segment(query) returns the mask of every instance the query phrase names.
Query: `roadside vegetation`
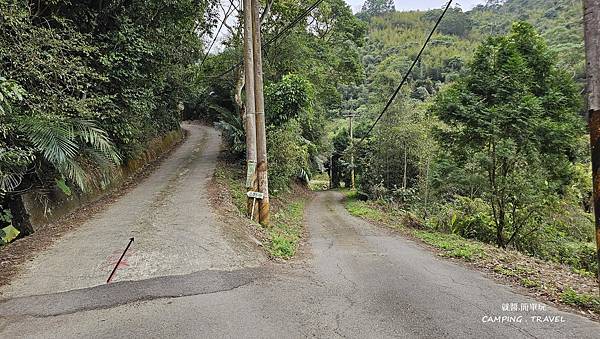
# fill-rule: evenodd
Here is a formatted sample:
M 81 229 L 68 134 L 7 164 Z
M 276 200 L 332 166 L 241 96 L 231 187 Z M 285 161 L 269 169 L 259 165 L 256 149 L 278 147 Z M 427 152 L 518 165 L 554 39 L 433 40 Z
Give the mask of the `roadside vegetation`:
M 327 122 L 336 118 L 342 101 L 341 86 L 359 81 L 363 71 L 358 49 L 363 45 L 366 32 L 366 24 L 353 15 L 349 6 L 342 0 L 327 0 L 312 11 L 282 38 L 274 41 L 272 46 L 265 46 L 263 58 L 265 88 L 264 92 L 267 140 L 270 197 L 272 207 L 270 228 L 261 229 L 265 247 L 271 256 L 279 258 L 292 258 L 296 252 L 303 235 L 303 218 L 307 188 L 311 183 L 321 188 L 328 183 L 323 179 L 332 145 L 326 131 Z M 241 214 L 247 215 L 242 170 L 245 166 L 245 132 L 243 120 L 243 102 L 241 94 L 244 73 L 239 69 L 225 72 L 242 58 L 242 26 L 237 18 L 232 18 L 231 24 L 224 28 L 227 32 L 221 53 L 209 56 L 206 61 L 206 70 L 221 75 L 218 82 L 211 79 L 205 83 L 212 93 L 202 104 L 218 121 L 216 125 L 223 131 L 228 156 L 231 160 L 227 167 L 233 171 L 226 175 L 232 195 Z M 269 1 L 269 12 L 262 23 L 263 41 L 269 41 L 309 5 L 304 1 L 294 0 L 290 1 Z
M 57 192 L 67 195 L 104 189 L 119 174 L 118 167 L 143 153 L 149 141 L 178 129 L 183 107 L 193 111 L 198 97 L 204 95 L 200 80 L 204 75 L 197 62 L 203 56 L 203 38 L 215 25 L 215 2 L 211 0 L 101 1 L 22 1 L 0 0 L 0 230 L 1 242 L 14 238 L 15 229 L 23 236 L 33 232 L 22 200 L 23 194 L 33 194 L 36 199 L 43 201 Z
M 368 25 L 367 39 L 360 50 L 364 73 L 363 81 L 340 87 L 342 95 L 341 114 L 354 114 L 354 142 L 366 138 L 354 152 L 357 189 L 369 202 L 349 201 L 347 207 L 353 214 L 383 223 L 402 219 L 402 223 L 437 235 L 414 233 L 415 237 L 438 247 L 445 247 L 446 255 L 470 259 L 480 255 L 479 244 L 484 243 L 506 250 L 515 250 L 532 257 L 569 266 L 586 276 L 598 273 L 591 199 L 591 167 L 583 101 L 584 59 L 581 3 L 577 1 L 490 1 L 465 13 L 456 6 L 448 12 L 396 100 L 371 133 L 367 132 L 420 48 L 422 41 L 439 15 L 441 10 L 400 12 L 381 5 L 386 1 L 370 0 L 359 15 Z M 333 144 L 332 187 L 350 187 L 350 169 L 348 120 L 341 119 L 327 129 Z
M 304 236 L 304 212 L 310 193 L 302 186 L 297 184 L 291 186 L 287 192 L 271 197 L 272 214 L 270 227 L 263 227 L 259 223 L 248 221 L 248 225 L 259 240 L 262 246 L 272 258 L 283 259 L 290 259 L 295 256 Z M 218 165 L 214 176 L 220 188 L 225 190 L 221 194 L 228 194 L 235 207 L 234 214 L 245 219 L 248 215 L 247 206 L 246 189 L 243 184 L 244 171 L 239 162 L 233 163 L 222 158 Z
M 268 1 L 264 5 L 262 28 L 269 181 L 274 210 L 270 229 L 255 225 L 267 251 L 275 258 L 293 258 L 301 241 L 306 188 L 350 187 L 350 173 L 354 169 L 359 192 L 369 201 L 347 200 L 347 209 L 354 215 L 391 226 L 405 225 L 411 236 L 439 250 L 441 255 L 479 264 L 551 298 L 597 311 L 592 278 L 598 272 L 591 207 L 591 170 L 582 96 L 584 73 L 581 5 L 579 1 L 491 0 L 465 13 L 459 6 L 451 7 L 396 100 L 371 133 L 367 133 L 415 57 L 442 10 L 395 12 L 391 0 L 367 0 L 356 16 L 344 0 L 325 0 L 281 37 L 282 30 L 307 8 L 304 0 Z M 247 215 L 244 176 L 245 141 L 242 68 L 234 66 L 242 59 L 243 26 L 233 10 L 213 0 L 179 0 L 74 2 L 65 0 L 28 2 L 0 0 L 0 244 L 32 232 L 22 198 L 28 193 L 43 201 L 53 192 L 68 195 L 105 189 L 116 176 L 120 167 L 143 153 L 149 141 L 178 129 L 182 117 L 213 122 L 223 131 L 227 154 L 214 178 L 226 187 L 240 215 Z M 354 141 L 365 141 L 353 151 L 354 165 L 350 159 L 347 115 L 354 116 Z M 223 22 L 218 52 L 207 50 L 222 16 L 229 18 Z M 558 273 L 546 280 L 527 265 Z
M 325 128 L 329 121 L 338 114 L 342 99 L 340 86 L 360 81 L 363 70 L 358 50 L 363 44 L 366 32 L 366 24 L 354 16 L 344 0 L 327 0 L 309 13 L 306 20 L 302 20 L 282 38 L 276 40 L 269 46 L 265 46 L 263 61 L 265 87 L 264 91 L 269 175 L 269 190 L 276 196 L 289 191 L 292 184 L 299 180 L 306 184 L 323 173 L 332 147 Z M 217 126 L 223 130 L 230 155 L 241 161 L 245 156 L 245 136 L 241 90 L 243 72 L 238 68 L 225 72 L 242 59 L 242 26 L 237 18 L 232 18 L 223 43 L 224 50 L 219 54 L 208 56 L 205 65 L 206 70 L 215 74 L 222 74 L 218 81 L 207 79 L 206 86 L 213 93 L 202 102 L 203 107 L 218 120 Z M 288 1 L 269 1 L 272 5 L 262 24 L 263 41 L 268 41 L 276 36 L 284 27 L 305 10 L 308 5 L 305 1 L 292 0 Z

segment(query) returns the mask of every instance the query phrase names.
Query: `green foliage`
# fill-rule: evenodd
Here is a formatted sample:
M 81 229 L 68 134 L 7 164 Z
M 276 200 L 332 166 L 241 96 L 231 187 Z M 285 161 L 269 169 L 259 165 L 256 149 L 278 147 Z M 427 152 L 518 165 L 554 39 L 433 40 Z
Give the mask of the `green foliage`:
M 392 12 L 395 10 L 394 1 L 392 0 L 366 0 L 363 4 L 361 10 L 360 16 L 363 17 L 368 18 L 368 17 L 380 15 Z
M 272 232 L 271 237 L 271 244 L 269 250 L 270 254 L 275 257 L 288 258 L 292 257 L 295 252 L 295 241 L 283 235 L 279 234 L 275 232 Z
M 460 258 L 467 261 L 471 261 L 477 258 L 481 258 L 486 256 L 484 249 L 480 244 L 466 240 L 458 235 L 424 231 L 416 231 L 412 233 L 424 242 L 439 249 L 443 250 L 442 256 L 445 256 L 455 258 Z
M 396 100 L 370 136 L 355 153 L 359 188 L 372 198 L 383 199 L 390 207 L 376 209 L 386 215 L 393 211 L 411 211 L 425 219 L 426 225 L 441 232 L 515 248 L 527 254 L 590 271 L 596 270 L 591 243 L 593 239 L 593 221 L 590 211 L 591 188 L 588 143 L 581 114 L 581 81 L 583 77 L 583 46 L 580 3 L 573 1 L 510 0 L 482 5 L 467 13 L 457 8 L 450 9 Z M 341 87 L 343 113 L 356 113 L 354 136 L 360 139 L 377 116 L 418 50 L 441 10 L 432 10 L 427 12 L 394 12 L 368 18 L 369 35 L 360 52 L 366 75 L 364 83 Z M 333 124 L 330 133 L 335 151 L 333 155 L 333 183 L 346 180 L 349 172 L 348 131 L 342 121 Z M 368 215 L 367 205 L 352 201 L 351 207 L 358 214 Z
M 301 129 L 299 124 L 293 120 L 278 128 L 270 129 L 267 134 L 269 169 L 269 186 L 271 191 L 275 194 L 286 191 L 289 186 L 291 181 L 299 175 L 302 169 L 308 168 L 308 153 L 306 144 L 301 136 Z
M 478 49 L 467 75 L 438 96 L 433 110 L 448 127 L 439 130 L 439 141 L 457 164 L 471 163 L 473 171 L 489 179 L 480 195 L 490 203 L 497 232 L 496 243 L 503 247 L 516 240 L 518 235 L 536 218 L 547 202 L 545 197 L 562 192 L 565 179 L 569 177 L 570 162 L 575 152 L 573 146 L 583 132 L 583 122 L 578 115 L 579 99 L 574 82 L 555 66 L 554 60 L 544 41 L 528 23 L 515 23 L 510 34 L 502 37 L 490 38 Z
M 17 238 L 17 237 L 20 233 L 20 231 L 13 226 L 11 225 L 10 225 L 1 229 L 0 230 L 0 245 L 8 243 L 12 241 Z
M 304 218 L 305 200 L 298 200 L 288 204 L 274 214 L 272 219 L 273 225 L 269 231 L 270 243 L 268 248 L 269 252 L 272 256 L 285 259 L 289 259 L 295 255 L 301 236 L 301 232 L 303 228 Z
M 232 196 L 233 202 L 239 211 L 246 211 L 247 205 L 247 197 L 246 193 L 248 189 L 244 186 L 245 182 L 243 181 L 245 173 L 240 167 L 234 164 L 224 163 L 219 163 L 215 170 L 215 178 L 229 189 L 229 192 Z
M 40 116 L 38 117 L 24 117 L 16 123 L 36 153 L 40 154 L 42 158 L 54 167 L 60 175 L 73 181 L 80 189 L 85 191 L 92 187 L 104 184 L 109 181 L 115 165 L 120 164 L 120 157 L 108 137 L 106 132 L 96 127 L 94 123 L 90 121 L 68 118 Z
M 268 125 L 280 126 L 293 119 L 297 119 L 302 115 L 306 115 L 310 114 L 311 105 L 314 98 L 314 91 L 310 82 L 302 77 L 294 74 L 288 74 L 282 78 L 279 82 L 270 84 L 265 87 L 265 112 Z
M 331 0 L 321 4 L 310 13 L 306 21 L 302 21 L 283 38 L 279 39 L 264 51 L 263 63 L 265 87 L 265 111 L 268 128 L 270 188 L 276 192 L 286 190 L 292 180 L 299 176 L 307 183 L 313 173 L 325 172 L 326 152 L 331 148 L 325 137 L 326 118 L 340 111 L 341 94 L 337 86 L 350 84 L 362 79 L 359 47 L 363 44 L 367 25 L 355 17 L 346 2 L 342 0 Z M 243 111 L 243 96 L 241 92 L 241 72 L 227 73 L 218 84 L 209 78 L 213 96 L 206 102 L 214 102 L 231 113 Z M 305 9 L 306 3 L 298 0 L 274 1 L 270 11 L 262 23 L 263 41 L 268 41 Z M 222 53 L 208 58 L 207 65 L 214 74 L 225 71 L 224 65 L 233 65 L 239 61 L 242 48 L 240 26 L 238 22 L 230 30 L 231 35 L 224 41 L 225 48 Z M 243 153 L 239 151 L 244 149 L 241 129 L 235 126 L 241 121 L 223 117 L 222 127 L 233 151 L 240 157 Z
M 447 35 L 454 35 L 463 37 L 468 35 L 473 26 L 473 22 L 470 16 L 466 13 L 464 13 L 460 7 L 455 7 L 449 9 L 438 27 L 439 31 Z M 430 10 L 424 14 L 423 18 L 432 22 L 437 21 L 443 10 Z
M 585 79 L 584 71 L 585 67 L 582 18 L 583 14 L 581 2 L 577 0 L 548 1 L 542 0 L 510 0 L 497 4 L 491 3 L 477 6 L 469 13 L 474 23 L 473 27 L 474 35 L 481 36 L 506 34 L 514 21 L 525 21 L 533 25 L 540 33 L 545 40 L 549 42 L 550 49 L 559 55 L 558 65 L 570 71 L 569 73 L 575 74 L 578 81 Z
M 220 120 L 214 125 L 222 130 L 227 144 L 231 153 L 239 156 L 244 153 L 246 149 L 245 138 L 245 129 L 244 124 L 238 112 L 231 111 L 216 105 L 211 105 L 211 109 L 217 112 Z
M 379 209 L 374 208 L 362 201 L 357 200 L 353 197 L 349 197 L 345 203 L 345 207 L 351 215 L 373 221 L 380 222 L 386 219 L 386 213 Z
M 428 221 L 430 226 L 439 231 L 444 232 L 457 234 L 465 238 L 474 239 L 490 243 L 495 241 L 495 226 L 490 207 L 486 202 L 479 198 L 472 199 L 467 197 L 460 196 L 456 196 L 454 200 L 438 209 L 436 214 L 432 215 Z
M 64 192 L 75 186 L 81 190 L 104 186 L 110 179 L 115 166 L 138 155 L 150 139 L 179 128 L 179 107 L 183 102 L 192 100 L 200 91 L 198 78 L 201 74 L 195 63 L 202 54 L 202 36 L 214 23 L 213 0 L 149 0 L 84 2 L 60 1 L 23 2 L 0 0 L 0 157 L 0 206 L 19 195 L 32 190 L 47 192 L 58 184 Z
M 574 290 L 570 288 L 566 288 L 560 296 L 560 300 L 564 303 L 576 306 L 581 306 L 589 308 L 597 312 L 600 312 L 600 298 L 597 296 L 586 294 L 578 293 Z
M 13 217 L 11 211 L 8 209 L 3 209 L 0 205 L 0 245 L 5 244 L 15 239 L 19 234 L 21 232 L 12 225 Z

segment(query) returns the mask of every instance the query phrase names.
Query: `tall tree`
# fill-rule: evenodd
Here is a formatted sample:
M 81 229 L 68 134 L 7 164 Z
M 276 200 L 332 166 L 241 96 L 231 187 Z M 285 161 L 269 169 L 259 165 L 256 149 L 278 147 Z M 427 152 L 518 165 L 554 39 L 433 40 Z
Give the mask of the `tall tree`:
M 361 8 L 361 12 L 365 14 L 369 17 L 371 16 L 375 16 L 395 11 L 394 0 L 366 0 Z
M 517 239 L 521 232 L 528 226 L 547 196 L 560 192 L 570 173 L 577 138 L 583 134 L 583 122 L 578 113 L 580 99 L 573 79 L 555 66 L 556 62 L 545 42 L 528 23 L 519 22 L 514 24 L 509 35 L 487 39 L 478 49 L 467 75 L 438 96 L 434 109 L 441 120 L 447 124 L 447 128 L 439 132 L 439 140 L 459 166 L 473 165 L 478 173 L 487 180 L 482 194 L 490 204 L 496 229 L 496 241 L 498 246 L 505 247 Z

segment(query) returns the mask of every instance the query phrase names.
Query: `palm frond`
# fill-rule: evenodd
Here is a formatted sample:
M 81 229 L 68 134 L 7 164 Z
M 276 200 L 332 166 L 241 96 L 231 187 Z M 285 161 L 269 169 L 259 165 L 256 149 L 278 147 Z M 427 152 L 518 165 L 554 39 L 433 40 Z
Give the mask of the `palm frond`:
M 29 140 L 36 149 L 43 154 L 44 158 L 54 165 L 58 165 L 76 157 L 78 152 L 79 146 L 74 139 L 75 136 L 73 126 L 60 119 L 45 119 L 30 117 L 26 117 L 19 120 L 19 126 Z
M 53 165 L 61 175 L 76 184 L 81 190 L 85 191 L 92 187 L 98 186 L 92 181 L 99 178 L 104 183 L 109 169 L 113 168 L 121 163 L 121 159 L 115 147 L 110 140 L 106 132 L 97 126 L 91 121 L 82 119 L 51 116 L 41 116 L 33 117 L 29 116 L 19 118 L 18 125 L 25 136 L 46 161 Z
M 75 128 L 76 136 L 86 144 L 88 144 L 94 149 L 98 151 L 115 164 L 121 164 L 121 157 L 115 150 L 114 146 L 110 140 L 107 133 L 103 130 L 95 125 L 95 123 L 89 120 L 74 120 L 73 125 Z

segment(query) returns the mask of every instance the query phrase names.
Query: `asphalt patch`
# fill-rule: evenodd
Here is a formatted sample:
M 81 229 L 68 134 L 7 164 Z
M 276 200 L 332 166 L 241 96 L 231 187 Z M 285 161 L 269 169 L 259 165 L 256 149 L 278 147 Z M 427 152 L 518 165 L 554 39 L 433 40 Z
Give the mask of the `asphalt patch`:
M 43 295 L 37 295 L 0 300 L 0 318 L 29 316 L 34 317 L 48 317 L 74 313 L 82 311 L 111 308 L 129 303 L 164 298 L 173 298 L 213 293 L 232 290 L 248 284 L 267 275 L 265 268 L 246 268 L 232 271 L 205 270 L 183 275 L 165 276 L 142 280 L 117 282 L 93 287 Z

